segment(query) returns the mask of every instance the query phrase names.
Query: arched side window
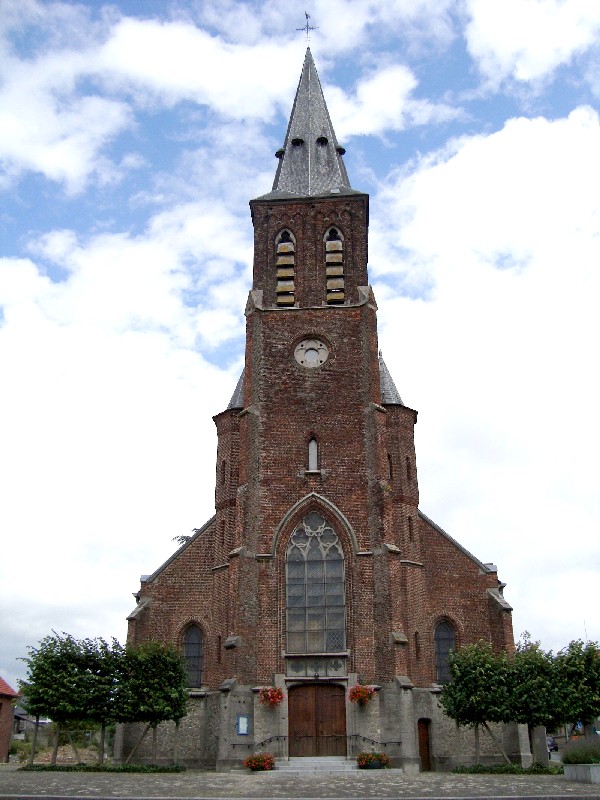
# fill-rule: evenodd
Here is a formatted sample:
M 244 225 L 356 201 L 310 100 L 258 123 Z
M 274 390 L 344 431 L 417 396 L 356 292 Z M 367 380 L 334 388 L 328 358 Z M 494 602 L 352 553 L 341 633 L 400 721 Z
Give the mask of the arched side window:
M 288 653 L 332 653 L 344 651 L 346 646 L 345 627 L 344 570 L 343 551 L 338 537 L 327 521 L 318 512 L 310 512 L 292 534 L 286 553 L 286 602 L 287 636 L 286 649 Z
M 276 243 L 276 275 L 277 279 L 276 292 L 276 302 L 278 306 L 293 306 L 295 301 L 295 286 L 294 282 L 295 274 L 295 240 L 289 230 L 284 230 L 277 236 Z
M 343 242 L 343 238 L 339 230 L 335 227 L 331 227 L 326 234 L 325 239 L 326 283 L 326 303 L 332 305 L 344 303 L 345 297 L 344 261 Z
M 318 460 L 318 445 L 317 441 L 314 437 L 309 440 L 308 447 L 308 471 L 310 472 L 319 471 Z
M 203 633 L 197 625 L 193 624 L 186 629 L 183 639 L 183 655 L 187 666 L 189 687 L 200 687 L 202 683 L 203 653 Z
M 447 621 L 442 621 L 436 627 L 434 635 L 435 650 L 436 682 L 440 684 L 448 683 L 450 679 L 449 664 L 450 654 L 455 648 L 455 635 L 453 627 Z

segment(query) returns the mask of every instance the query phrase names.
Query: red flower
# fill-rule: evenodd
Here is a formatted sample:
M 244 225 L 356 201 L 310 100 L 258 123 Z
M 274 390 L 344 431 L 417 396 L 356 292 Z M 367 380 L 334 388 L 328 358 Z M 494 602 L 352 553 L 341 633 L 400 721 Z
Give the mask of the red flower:
M 357 684 L 350 688 L 348 698 L 351 702 L 355 702 L 362 706 L 366 705 L 372 698 L 375 692 L 374 687 L 360 684 Z
M 278 687 L 262 687 L 259 691 L 259 698 L 261 703 L 271 706 L 277 706 L 284 698 L 284 693 L 282 689 Z

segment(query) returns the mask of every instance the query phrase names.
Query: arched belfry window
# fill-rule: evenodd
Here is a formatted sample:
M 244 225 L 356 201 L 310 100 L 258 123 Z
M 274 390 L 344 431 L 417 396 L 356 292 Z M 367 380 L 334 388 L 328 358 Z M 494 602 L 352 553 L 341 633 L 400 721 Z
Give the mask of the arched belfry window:
M 442 621 L 436 626 L 434 635 L 435 651 L 436 679 L 438 684 L 442 684 L 447 683 L 450 679 L 449 662 L 451 653 L 455 648 L 455 635 L 453 627 L 446 621 Z
M 326 287 L 326 296 L 327 304 L 333 305 L 343 303 L 345 298 L 344 258 L 343 243 L 343 238 L 341 233 L 336 227 L 330 227 L 325 237 Z
M 295 274 L 295 241 L 293 235 L 286 229 L 279 233 L 276 240 L 276 276 L 277 280 L 276 289 L 276 302 L 278 306 L 293 306 L 295 301 L 295 286 L 294 282 Z
M 318 512 L 310 512 L 297 527 L 291 537 L 286 554 L 287 653 L 332 653 L 345 651 L 345 645 L 344 559 L 341 544 L 337 535 L 328 522 Z
M 188 626 L 184 634 L 183 641 L 183 653 L 188 673 L 188 687 L 200 687 L 202 683 L 203 651 L 203 634 L 199 626 L 193 624 Z

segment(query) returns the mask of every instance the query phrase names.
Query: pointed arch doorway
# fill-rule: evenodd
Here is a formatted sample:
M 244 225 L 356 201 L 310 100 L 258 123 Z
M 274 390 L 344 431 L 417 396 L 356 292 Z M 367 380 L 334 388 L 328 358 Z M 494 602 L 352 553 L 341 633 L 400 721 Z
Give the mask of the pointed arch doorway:
M 289 688 L 288 699 L 289 723 L 289 756 L 302 757 L 329 756 L 345 756 L 347 752 L 346 743 L 346 717 L 345 690 L 342 686 L 331 684 L 304 684 Z

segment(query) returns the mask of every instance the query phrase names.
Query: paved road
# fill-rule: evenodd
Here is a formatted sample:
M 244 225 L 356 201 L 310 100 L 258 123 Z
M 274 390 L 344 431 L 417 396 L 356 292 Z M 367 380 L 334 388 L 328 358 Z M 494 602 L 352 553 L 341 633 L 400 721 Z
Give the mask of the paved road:
M 545 798 L 555 799 L 600 798 L 600 786 L 569 782 L 561 776 L 481 776 L 432 773 L 408 775 L 399 770 L 361 771 L 345 775 L 307 776 L 244 772 L 218 773 L 193 771 L 171 774 L 139 774 L 24 772 L 4 766 L 0 770 L 0 800 L 35 798 L 94 798 L 98 800 L 109 798 L 229 798 L 311 800 L 341 799 L 364 800 L 424 798 L 428 800 L 478 798 Z

